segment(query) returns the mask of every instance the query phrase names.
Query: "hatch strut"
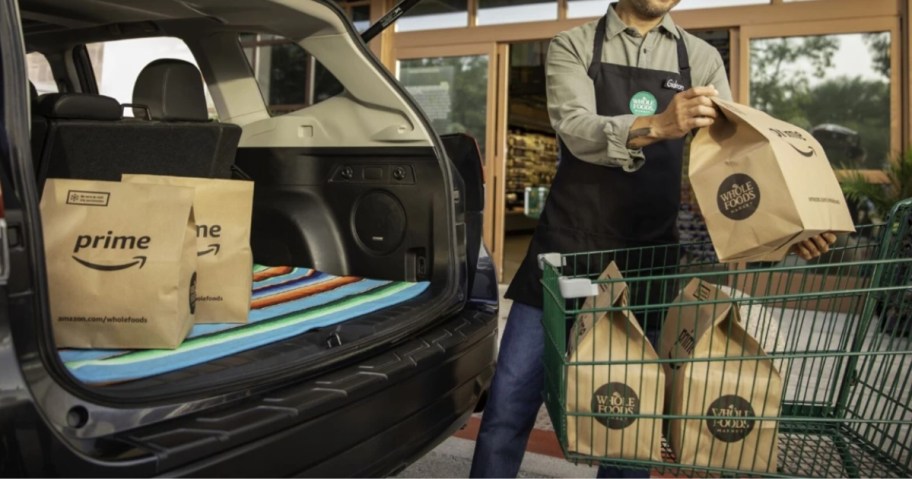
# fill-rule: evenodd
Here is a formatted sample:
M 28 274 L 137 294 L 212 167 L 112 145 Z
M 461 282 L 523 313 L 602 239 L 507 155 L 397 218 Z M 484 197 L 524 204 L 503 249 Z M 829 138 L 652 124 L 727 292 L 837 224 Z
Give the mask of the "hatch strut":
M 421 0 L 403 0 L 361 34 L 363 41 L 367 43 L 392 24 L 420 1 Z

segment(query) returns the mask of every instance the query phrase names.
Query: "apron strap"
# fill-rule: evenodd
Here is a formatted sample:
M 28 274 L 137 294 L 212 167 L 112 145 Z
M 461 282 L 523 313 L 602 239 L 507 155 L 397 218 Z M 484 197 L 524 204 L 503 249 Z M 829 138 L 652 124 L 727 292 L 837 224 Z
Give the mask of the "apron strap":
M 692 83 L 691 70 L 689 61 L 689 57 L 684 40 L 683 33 L 679 28 L 678 30 L 679 35 L 676 40 L 677 46 L 677 51 L 679 67 L 679 73 L 687 88 L 692 87 Z
M 589 77 L 594 80 L 599 72 L 601 61 L 604 41 L 606 34 L 607 13 L 598 22 L 595 34 L 592 59 L 587 72 Z

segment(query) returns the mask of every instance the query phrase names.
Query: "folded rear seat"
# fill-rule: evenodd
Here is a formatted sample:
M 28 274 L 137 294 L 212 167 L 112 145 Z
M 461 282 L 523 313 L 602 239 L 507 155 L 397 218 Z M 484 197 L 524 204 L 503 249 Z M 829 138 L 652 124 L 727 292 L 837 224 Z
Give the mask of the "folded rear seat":
M 38 103 L 38 113 L 48 120 L 47 140 L 39 163 L 39 187 L 48 178 L 70 178 L 118 181 L 123 173 L 153 174 L 218 178 L 229 178 L 241 131 L 240 126 L 209 121 L 200 73 L 193 64 L 177 60 L 159 60 L 150 64 L 141 72 L 134 89 L 134 104 L 142 104 L 143 108 L 134 108 L 139 117 L 149 115 L 152 120 L 122 119 L 122 107 L 115 99 L 99 95 L 81 94 L 60 94 L 44 96 Z
M 31 127 L 30 132 L 34 167 L 37 176 L 41 154 L 43 150 L 46 139 L 48 126 L 48 122 L 46 118 L 38 113 L 38 107 L 39 95 L 35 86 L 31 81 L 29 81 L 30 97 Z

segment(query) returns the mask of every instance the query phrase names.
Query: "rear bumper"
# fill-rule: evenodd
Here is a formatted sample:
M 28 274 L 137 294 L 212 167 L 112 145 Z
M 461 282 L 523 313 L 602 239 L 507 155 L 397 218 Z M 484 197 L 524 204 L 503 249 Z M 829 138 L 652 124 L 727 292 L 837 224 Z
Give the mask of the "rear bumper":
M 196 432 L 202 423 L 212 430 L 223 445 L 218 452 L 203 459 L 179 465 L 179 451 L 168 451 L 160 457 L 158 473 L 173 476 L 220 476 L 271 477 L 293 475 L 328 477 L 335 476 L 363 477 L 387 475 L 402 468 L 434 447 L 464 424 L 493 376 L 496 345 L 496 310 L 466 308 L 458 317 L 394 350 L 310 383 L 285 389 L 264 397 L 240 410 L 193 418 Z M 146 434 L 131 434 L 130 441 L 136 443 L 171 443 L 157 426 Z M 252 429 L 260 429 L 257 439 L 235 441 Z M 176 437 L 183 433 L 179 426 L 166 431 Z M 269 423 L 283 426 L 263 435 Z M 225 447 L 224 441 L 239 443 L 236 447 Z

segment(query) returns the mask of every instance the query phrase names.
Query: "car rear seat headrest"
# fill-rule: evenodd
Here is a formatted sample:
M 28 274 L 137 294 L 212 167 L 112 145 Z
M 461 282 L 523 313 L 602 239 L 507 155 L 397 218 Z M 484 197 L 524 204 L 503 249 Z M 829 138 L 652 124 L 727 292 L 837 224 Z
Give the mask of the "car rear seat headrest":
M 39 114 L 48 118 L 114 121 L 121 119 L 122 107 L 116 99 L 106 96 L 81 93 L 53 93 L 39 97 L 36 110 Z
M 174 59 L 159 59 L 146 66 L 138 77 L 133 90 L 133 103 L 148 107 L 152 120 L 175 121 L 208 121 L 208 113 L 201 73 L 196 66 L 186 61 Z M 145 117 L 145 111 L 141 109 L 134 109 L 134 117 Z
M 30 80 L 28 81 L 29 87 L 30 101 L 32 105 L 36 105 L 35 104 L 38 98 L 38 94 L 37 89 L 33 82 Z

